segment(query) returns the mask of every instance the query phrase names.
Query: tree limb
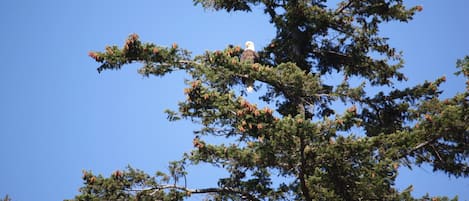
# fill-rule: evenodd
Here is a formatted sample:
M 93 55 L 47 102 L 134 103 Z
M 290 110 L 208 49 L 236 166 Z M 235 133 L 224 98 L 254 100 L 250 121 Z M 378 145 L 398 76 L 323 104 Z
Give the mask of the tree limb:
M 431 143 L 435 142 L 439 137 L 440 139 L 440 136 L 436 136 L 431 139 L 423 142 L 419 144 L 410 150 L 404 153 L 400 156 L 397 158 L 403 158 L 410 154 L 411 154 L 416 151 L 430 144 Z
M 135 191 L 139 192 L 148 191 L 154 191 L 150 194 L 153 194 L 157 192 L 162 190 L 169 189 L 177 190 L 186 192 L 190 194 L 197 194 L 216 193 L 238 194 L 243 198 L 247 199 L 251 201 L 260 201 L 259 199 L 255 197 L 255 196 L 243 191 L 231 188 L 223 187 L 225 188 L 209 188 L 195 189 L 191 189 L 186 187 L 174 185 L 157 185 L 159 186 L 143 189 L 131 189 L 128 191 Z
M 341 13 L 352 4 L 352 0 L 350 0 L 348 3 L 338 8 L 335 12 L 336 14 L 340 14 Z
M 305 177 L 307 170 L 306 171 L 306 166 L 305 149 L 305 145 L 303 139 L 301 139 L 300 144 L 300 159 L 299 176 L 301 189 L 305 200 L 310 201 L 312 200 L 308 187 L 306 183 L 306 179 L 308 179 Z

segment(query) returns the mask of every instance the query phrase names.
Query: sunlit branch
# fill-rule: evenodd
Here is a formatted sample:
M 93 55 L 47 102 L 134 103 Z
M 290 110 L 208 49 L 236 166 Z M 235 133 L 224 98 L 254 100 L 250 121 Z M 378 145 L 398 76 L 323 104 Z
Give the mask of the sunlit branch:
M 351 0 L 346 3 L 348 4 L 343 5 L 336 10 L 335 13 L 338 14 L 342 13 L 342 12 L 352 4 L 352 0 Z

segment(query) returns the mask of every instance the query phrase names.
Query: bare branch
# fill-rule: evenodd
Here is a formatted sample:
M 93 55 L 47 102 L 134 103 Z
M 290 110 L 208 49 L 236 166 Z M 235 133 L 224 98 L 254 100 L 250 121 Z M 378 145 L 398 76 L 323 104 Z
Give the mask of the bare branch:
M 435 142 L 439 137 L 440 139 L 440 136 L 436 136 L 431 139 L 423 142 L 419 144 L 410 150 L 404 153 L 400 156 L 399 157 L 399 158 L 403 158 L 410 154 L 411 154 L 416 151 L 430 144 L 431 143 Z
M 335 13 L 338 14 L 342 13 L 342 12 L 352 4 L 352 0 L 348 1 L 350 2 L 347 2 L 347 4 L 343 5 L 336 10 Z
M 325 53 L 330 55 L 334 55 L 338 57 L 347 58 L 351 58 L 351 56 L 343 53 L 329 50 L 313 50 L 313 53 L 319 54 L 323 54 Z
M 217 193 L 237 194 L 241 195 L 243 199 L 244 198 L 253 201 L 261 201 L 254 196 L 250 194 L 236 189 L 230 188 L 224 187 L 226 188 L 211 188 L 195 189 L 191 189 L 186 187 L 174 185 L 157 185 L 159 186 L 143 189 L 129 189 L 129 191 L 143 192 L 144 191 L 154 191 L 150 194 L 154 194 L 157 192 L 162 190 L 169 189 L 177 190 L 189 193 L 190 194 L 196 194 Z

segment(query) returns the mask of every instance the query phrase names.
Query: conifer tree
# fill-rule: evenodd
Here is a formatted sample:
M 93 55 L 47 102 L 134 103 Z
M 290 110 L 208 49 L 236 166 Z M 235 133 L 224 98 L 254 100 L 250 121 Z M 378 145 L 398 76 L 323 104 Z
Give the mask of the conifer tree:
M 141 41 L 137 34 L 130 34 L 123 47 L 109 46 L 102 52 L 90 52 L 89 56 L 101 64 L 98 71 L 120 68 L 127 64 L 138 62 L 144 65 L 137 71 L 144 76 L 163 76 L 174 71 L 185 71 L 190 77 L 185 92 L 187 99 L 179 104 L 179 111 L 167 111 L 170 120 L 188 119 L 200 124 L 202 129 L 194 131 L 193 149 L 179 160 L 169 164 L 169 172 L 151 175 L 130 167 L 123 171 L 116 171 L 108 178 L 85 171 L 83 175 L 84 185 L 74 200 L 182 200 L 194 194 L 205 194 L 212 200 L 417 200 L 410 195 L 413 186 L 399 192 L 394 186 L 399 167 L 429 164 L 436 171 L 442 171 L 453 177 L 468 177 L 469 133 L 468 80 L 465 91 L 443 101 L 439 96 L 442 92 L 438 87 L 445 81 L 444 77 L 399 90 L 394 83 L 406 81 L 406 76 L 399 71 L 403 66 L 402 55 L 379 34 L 380 24 L 391 21 L 408 22 L 423 7 L 419 6 L 407 8 L 401 0 L 343 0 L 334 7 L 324 0 L 194 0 L 194 4 L 216 11 L 223 10 L 228 12 L 243 11 L 248 12 L 257 6 L 262 8 L 276 29 L 276 35 L 266 47 L 259 52 L 258 62 L 241 62 L 239 58 L 243 51 L 241 47 L 228 45 L 224 50 L 208 51 L 201 55 L 191 55 L 189 51 L 174 44 L 170 47 Z M 223 168 L 230 174 L 209 188 L 190 187 L 185 184 L 186 166 L 204 163 Z M 242 78 L 255 79 L 255 92 L 261 97 L 257 103 L 246 100 Z M 458 73 L 469 79 L 469 56 L 457 62 Z M 208 135 L 227 139 L 225 144 L 212 144 L 205 141 Z M 333 108 L 336 103 L 344 103 L 348 109 L 341 111 Z M 362 84 L 354 85 L 349 78 L 364 80 Z M 332 76 L 340 82 L 330 83 L 325 79 Z M 367 92 L 369 88 L 381 89 L 378 93 Z

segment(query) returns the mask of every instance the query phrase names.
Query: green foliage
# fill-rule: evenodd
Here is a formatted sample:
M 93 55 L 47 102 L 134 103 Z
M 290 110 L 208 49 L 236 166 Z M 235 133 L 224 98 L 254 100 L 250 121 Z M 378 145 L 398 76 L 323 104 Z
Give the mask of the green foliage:
M 184 92 L 187 98 L 179 104 L 179 111 L 166 111 L 169 120 L 189 119 L 201 125 L 201 129 L 194 131 L 194 149 L 179 161 L 170 163 L 168 175 L 159 171 L 154 177 L 129 167 L 125 171 L 116 171 L 109 178 L 84 171 L 84 184 L 75 200 L 181 200 L 194 194 L 206 194 L 213 200 L 438 200 L 449 200 L 445 197 L 425 197 L 418 199 L 411 197 L 412 186 L 400 192 L 393 186 L 400 166 L 429 164 L 437 171 L 443 171 L 453 177 L 468 177 L 469 135 L 468 86 L 465 91 L 445 100 L 441 100 L 439 86 L 446 81 L 445 77 L 403 89 L 396 89 L 393 84 L 407 79 L 399 70 L 403 65 L 401 54 L 387 44 L 387 38 L 379 36 L 379 24 L 391 21 L 408 22 L 421 7 L 406 8 L 400 0 L 358 1 L 342 1 L 335 7 L 328 7 L 325 0 L 312 1 L 246 0 L 194 0 L 195 4 L 210 9 L 232 11 L 251 11 L 253 6 L 263 5 L 264 12 L 271 17 L 270 21 L 277 29 L 277 35 L 259 54 L 259 63 L 241 62 L 239 58 L 244 49 L 230 45 L 224 50 L 211 51 L 192 57 L 189 52 L 174 44 L 169 48 L 142 42 L 136 34 L 129 36 L 123 47 L 107 47 L 105 52 L 90 52 L 90 56 L 102 65 L 97 70 L 120 69 L 123 65 L 135 62 L 144 63 L 138 72 L 143 75 L 163 76 L 175 70 L 185 71 L 191 77 Z M 192 189 L 186 186 L 186 166 L 207 163 L 224 169 L 229 173 L 228 177 L 219 179 L 217 186 L 203 189 Z M 276 106 L 260 108 L 243 97 L 245 93 L 242 80 L 248 78 L 254 80 L 258 90 L 260 83 L 267 87 L 266 91 L 257 90 L 261 102 Z M 469 56 L 457 62 L 459 73 L 469 78 Z M 367 94 L 364 87 L 393 87 L 388 93 Z M 228 138 L 225 144 L 209 144 L 203 140 L 208 135 Z M 344 81 L 335 85 L 326 84 L 323 77 L 332 75 Z M 349 82 L 350 76 L 365 79 L 361 85 L 352 87 Z M 348 108 L 344 111 L 335 110 L 331 105 L 338 102 L 346 104 Z M 360 130 L 356 135 L 351 130 Z

